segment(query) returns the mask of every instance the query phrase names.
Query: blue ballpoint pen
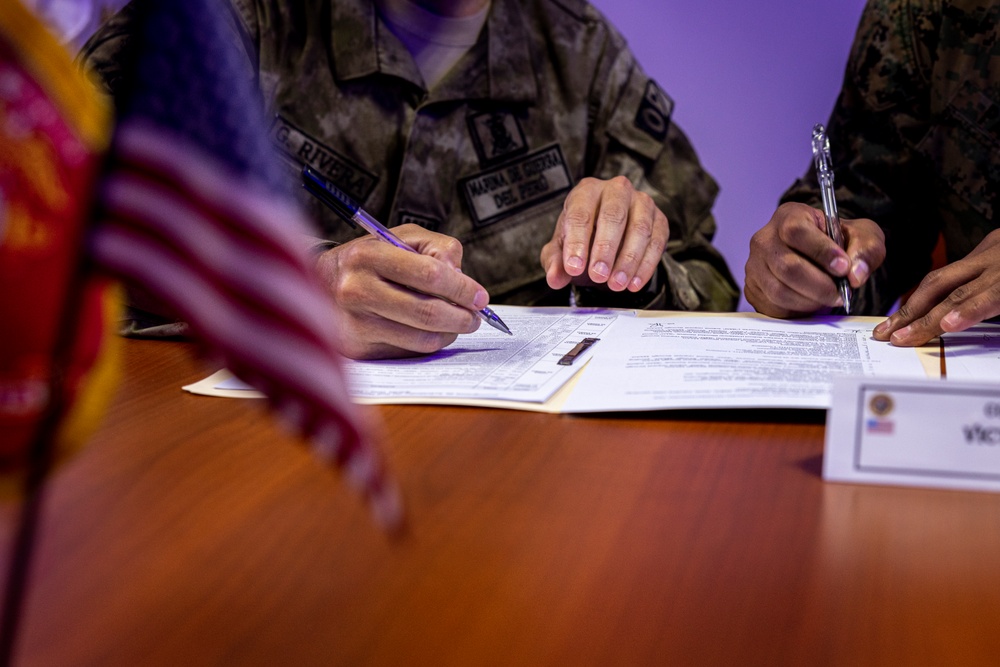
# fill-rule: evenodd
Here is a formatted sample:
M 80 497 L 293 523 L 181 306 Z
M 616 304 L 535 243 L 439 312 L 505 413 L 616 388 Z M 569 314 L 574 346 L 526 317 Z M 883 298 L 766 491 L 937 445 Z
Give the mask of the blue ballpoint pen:
M 830 154 L 830 146 L 824 125 L 816 123 L 812 132 L 812 149 L 816 173 L 819 184 L 826 221 L 826 231 L 829 237 L 843 249 L 845 244 L 834 192 L 834 179 Z M 834 279 L 842 299 L 845 313 L 850 315 L 852 291 L 846 276 Z
M 302 170 L 303 187 L 352 225 L 357 224 L 370 234 L 401 249 L 416 253 L 417 251 L 409 246 L 364 210 L 350 197 L 306 165 Z M 476 312 L 480 318 L 493 327 L 509 335 L 514 335 L 495 312 L 486 307 Z

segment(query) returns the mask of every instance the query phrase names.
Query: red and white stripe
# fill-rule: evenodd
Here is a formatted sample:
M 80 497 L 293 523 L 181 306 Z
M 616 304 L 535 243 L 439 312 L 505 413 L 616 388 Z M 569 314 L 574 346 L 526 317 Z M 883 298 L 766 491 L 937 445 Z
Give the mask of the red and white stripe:
M 196 147 L 178 140 L 154 126 L 133 122 L 119 128 L 102 200 L 104 212 L 91 240 L 91 254 L 99 265 L 124 279 L 138 283 L 172 307 L 194 332 L 237 376 L 265 393 L 282 417 L 309 440 L 319 458 L 342 467 L 348 479 L 365 495 L 379 521 L 389 527 L 399 526 L 403 515 L 398 491 L 390 481 L 358 407 L 350 401 L 335 344 L 335 321 L 332 307 L 308 265 L 301 240 L 310 229 L 298 211 L 260 185 L 234 178 L 226 167 Z

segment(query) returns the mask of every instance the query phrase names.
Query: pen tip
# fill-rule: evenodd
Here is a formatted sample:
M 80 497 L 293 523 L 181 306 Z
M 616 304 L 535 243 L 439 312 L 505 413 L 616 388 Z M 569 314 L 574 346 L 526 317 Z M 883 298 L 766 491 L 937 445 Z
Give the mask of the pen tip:
M 479 316 L 491 326 L 509 335 L 514 335 L 497 314 L 487 307 L 479 311 Z

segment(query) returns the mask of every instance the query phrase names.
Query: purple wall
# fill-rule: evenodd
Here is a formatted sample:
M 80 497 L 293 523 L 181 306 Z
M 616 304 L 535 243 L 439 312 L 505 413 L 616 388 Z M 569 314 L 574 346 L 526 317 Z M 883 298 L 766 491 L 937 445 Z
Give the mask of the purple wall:
M 676 102 L 674 119 L 691 139 L 705 167 L 719 182 L 721 189 L 714 211 L 720 228 L 715 240 L 742 288 L 750 235 L 769 220 L 780 194 L 808 167 L 810 156 L 809 134 L 815 122 L 826 122 L 840 86 L 849 48 L 865 1 L 772 0 L 763 3 L 732 0 L 590 0 L 622 32 L 642 66 Z M 751 310 L 742 298 L 740 310 Z

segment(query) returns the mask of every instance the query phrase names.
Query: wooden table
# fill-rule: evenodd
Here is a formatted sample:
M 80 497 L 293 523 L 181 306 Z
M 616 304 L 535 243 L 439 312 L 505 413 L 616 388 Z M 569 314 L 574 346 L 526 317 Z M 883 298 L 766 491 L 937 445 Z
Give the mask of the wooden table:
M 124 385 L 105 425 L 89 447 L 55 475 L 45 510 L 18 651 L 19 665 L 729 665 L 996 664 L 1000 661 L 1000 495 L 827 484 L 820 477 L 824 424 L 819 412 L 666 412 L 604 417 L 561 416 L 474 408 L 391 406 L 375 408 L 386 426 L 386 452 L 407 498 L 412 531 L 394 543 L 375 528 L 354 493 L 275 427 L 257 402 L 187 395 L 179 386 L 206 375 L 186 344 L 128 341 Z

